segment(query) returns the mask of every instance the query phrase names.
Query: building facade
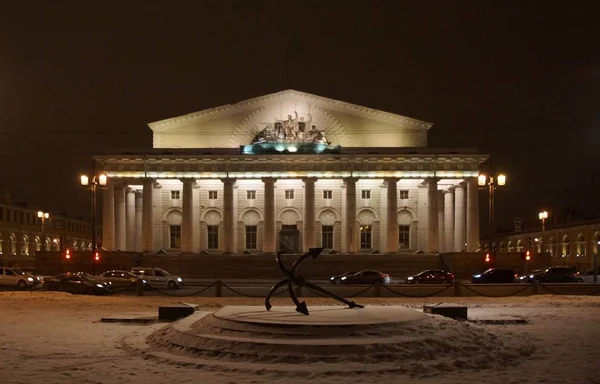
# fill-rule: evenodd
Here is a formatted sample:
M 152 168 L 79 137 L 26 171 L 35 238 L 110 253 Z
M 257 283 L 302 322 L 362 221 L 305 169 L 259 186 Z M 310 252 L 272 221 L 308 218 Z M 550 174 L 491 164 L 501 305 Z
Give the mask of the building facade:
M 370 253 L 472 251 L 479 249 L 479 222 L 477 178 L 479 166 L 488 157 L 471 150 L 439 150 L 427 148 L 427 132 L 432 124 L 298 91 L 288 90 L 277 93 L 149 124 L 153 132 L 153 149 L 96 156 L 97 168 L 108 175 L 109 181 L 103 192 L 102 247 L 108 250 L 156 252 L 217 253 L 273 253 L 282 248 L 292 252 L 301 252 L 315 246 L 337 253 Z
M 600 244 L 600 220 L 593 220 L 573 223 L 547 225 L 542 231 L 542 227 L 506 234 L 500 234 L 494 237 L 494 243 L 500 252 L 523 252 L 529 250 L 535 254 L 542 252 L 550 254 L 553 264 L 580 265 L 590 268 L 594 263 L 594 258 L 598 255 Z
M 24 206 L 11 204 L 0 204 L 0 260 L 11 260 L 29 256 L 33 257 L 37 251 L 58 251 L 67 247 L 76 250 L 91 250 L 91 224 L 86 221 L 67 217 L 63 215 L 57 215 L 50 213 L 47 219 L 38 218 L 38 211 Z

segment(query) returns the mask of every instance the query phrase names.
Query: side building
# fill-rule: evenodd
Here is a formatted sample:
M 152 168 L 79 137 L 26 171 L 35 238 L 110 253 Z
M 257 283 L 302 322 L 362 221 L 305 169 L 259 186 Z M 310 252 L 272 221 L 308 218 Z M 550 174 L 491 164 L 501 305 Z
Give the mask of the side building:
M 102 249 L 144 252 L 225 253 L 273 253 L 280 249 L 301 253 L 312 247 L 322 247 L 331 253 L 372 253 L 476 251 L 479 247 L 479 220 L 477 179 L 480 164 L 488 157 L 473 150 L 427 148 L 427 132 L 432 125 L 421 121 L 293 90 L 281 92 L 149 124 L 153 132 L 153 149 L 95 156 L 96 168 L 110 178 L 103 192 Z
M 37 251 L 59 251 L 67 247 L 76 250 L 91 250 L 91 234 L 92 226 L 89 221 L 71 218 L 57 214 L 49 213 L 48 218 L 38 218 L 39 211 L 22 205 L 14 204 L 0 204 L 0 265 L 8 265 L 12 262 L 26 259 L 34 256 Z

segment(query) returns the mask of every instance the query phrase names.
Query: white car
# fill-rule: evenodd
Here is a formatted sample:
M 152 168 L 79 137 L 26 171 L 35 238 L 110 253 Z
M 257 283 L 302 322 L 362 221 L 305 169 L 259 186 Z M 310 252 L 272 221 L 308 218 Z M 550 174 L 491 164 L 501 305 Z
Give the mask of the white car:
M 588 271 L 584 272 L 578 272 L 575 276 L 577 282 L 590 283 L 595 283 L 594 280 L 594 271 Z M 600 272 L 598 272 L 597 275 L 597 279 L 596 283 L 600 283 Z
M 0 285 L 16 286 L 21 289 L 28 287 L 32 287 L 39 282 L 36 278 L 30 275 L 25 273 L 17 268 L 0 267 Z
M 160 286 L 166 286 L 171 289 L 174 289 L 182 287 L 184 283 L 182 278 L 176 275 L 172 275 L 168 272 L 160 268 L 142 267 L 134 267 L 131 272 L 136 275 L 140 276 L 147 281 L 148 285 L 157 287 Z

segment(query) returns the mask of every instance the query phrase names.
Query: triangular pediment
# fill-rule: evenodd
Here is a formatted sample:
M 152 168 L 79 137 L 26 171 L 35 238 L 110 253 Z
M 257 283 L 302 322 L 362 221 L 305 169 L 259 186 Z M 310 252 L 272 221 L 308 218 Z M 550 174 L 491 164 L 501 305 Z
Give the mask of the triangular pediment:
M 258 97 L 148 124 L 154 133 L 154 148 L 177 148 L 236 147 L 250 144 L 257 134 L 270 124 L 284 121 L 291 117 L 309 128 L 313 125 L 327 136 L 328 141 L 335 145 L 350 146 L 377 146 L 420 147 L 426 146 L 427 131 L 433 124 L 414 119 L 333 99 L 294 90 L 287 90 Z

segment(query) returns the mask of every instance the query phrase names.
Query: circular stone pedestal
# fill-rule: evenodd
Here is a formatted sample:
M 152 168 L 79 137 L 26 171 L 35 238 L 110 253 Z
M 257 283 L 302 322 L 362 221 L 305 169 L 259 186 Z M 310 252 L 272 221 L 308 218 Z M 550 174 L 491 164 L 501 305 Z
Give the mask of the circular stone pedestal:
M 463 322 L 424 313 L 410 308 L 398 306 L 372 306 L 351 309 L 339 306 L 309 306 L 310 315 L 298 314 L 292 306 L 273 307 L 270 312 L 259 306 L 228 306 L 213 312 L 199 312 L 157 330 L 147 337 L 141 335 L 129 347 L 136 352 L 159 361 L 214 370 L 235 371 L 250 373 L 272 372 L 278 375 L 305 373 L 343 375 L 347 374 L 391 372 L 416 376 L 445 367 L 451 372 L 458 367 L 466 369 L 479 369 L 492 363 L 499 354 L 505 363 L 520 360 L 527 352 L 526 348 L 515 351 L 506 350 L 500 341 L 486 330 Z
M 316 327 L 376 325 L 398 323 L 426 319 L 425 314 L 409 308 L 394 306 L 368 306 L 364 308 L 353 308 L 329 306 L 313 306 L 309 308 L 310 314 L 306 315 L 296 312 L 294 306 L 284 306 L 274 307 L 269 311 L 265 311 L 264 307 L 248 306 L 227 306 L 212 314 L 216 318 L 228 321 L 234 321 L 242 323 L 261 324 L 265 326 L 309 326 Z

